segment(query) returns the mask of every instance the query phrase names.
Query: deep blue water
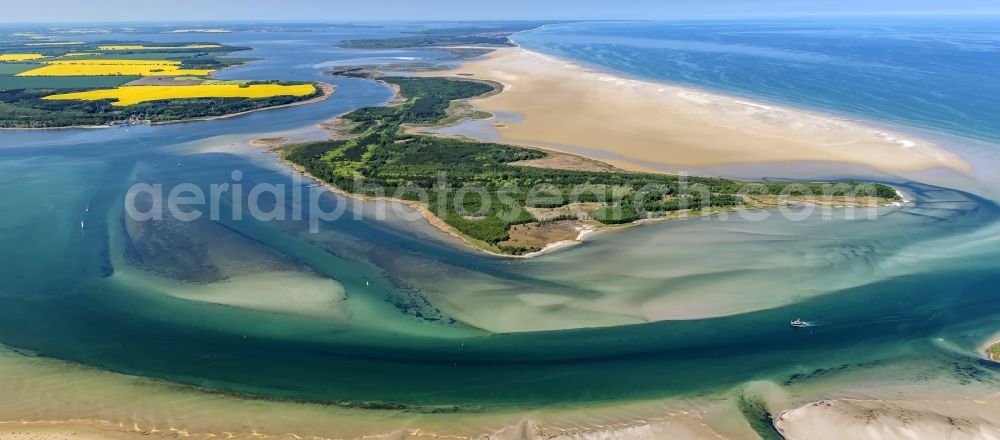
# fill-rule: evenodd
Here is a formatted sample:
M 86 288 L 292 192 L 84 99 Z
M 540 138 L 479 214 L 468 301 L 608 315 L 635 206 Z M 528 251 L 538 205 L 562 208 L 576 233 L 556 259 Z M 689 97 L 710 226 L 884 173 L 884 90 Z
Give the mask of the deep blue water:
M 514 40 L 525 47 L 594 64 L 644 78 L 667 81 L 861 117 L 872 121 L 903 123 L 993 141 L 1000 139 L 1000 19 L 922 19 L 853 19 L 849 21 L 704 22 L 593 22 L 551 25 L 516 35 Z

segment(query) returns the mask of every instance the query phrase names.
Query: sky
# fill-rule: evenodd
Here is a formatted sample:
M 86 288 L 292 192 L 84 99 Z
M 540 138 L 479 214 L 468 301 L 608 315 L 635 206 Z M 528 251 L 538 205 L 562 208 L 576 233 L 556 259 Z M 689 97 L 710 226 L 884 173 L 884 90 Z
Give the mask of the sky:
M 339 21 L 408 20 L 607 19 L 657 19 L 792 16 L 801 15 L 1000 15 L 1000 0 L 651 0 L 495 0 L 491 1 L 471 0 L 169 0 L 8 0 L 0 10 L 0 22 L 11 23 L 154 21 Z

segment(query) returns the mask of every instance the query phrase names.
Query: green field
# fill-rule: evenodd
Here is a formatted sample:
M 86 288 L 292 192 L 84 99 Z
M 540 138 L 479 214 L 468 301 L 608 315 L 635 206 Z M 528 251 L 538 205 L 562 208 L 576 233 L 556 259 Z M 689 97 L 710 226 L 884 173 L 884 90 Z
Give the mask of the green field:
M 149 52 L 141 53 L 137 51 L 135 52 L 110 52 L 93 55 L 71 56 L 65 56 L 58 58 L 65 60 L 111 59 L 127 59 L 150 60 L 164 60 L 188 58 L 204 54 L 204 52 Z
M 138 76 L 77 76 L 55 77 L 21 77 L 3 74 L 0 78 L 0 90 L 31 89 L 87 89 L 110 88 L 119 86 L 139 78 Z
M 29 70 L 39 67 L 39 64 L 29 63 L 0 63 L 0 76 L 13 75 Z

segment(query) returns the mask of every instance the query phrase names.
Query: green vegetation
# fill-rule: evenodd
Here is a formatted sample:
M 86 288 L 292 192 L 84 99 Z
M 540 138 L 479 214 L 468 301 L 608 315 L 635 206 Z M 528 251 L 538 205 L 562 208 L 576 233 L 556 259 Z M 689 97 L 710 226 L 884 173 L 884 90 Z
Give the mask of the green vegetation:
M 181 59 L 202 56 L 208 55 L 203 52 L 159 52 L 153 51 L 131 52 L 116 52 L 106 51 L 102 53 L 96 53 L 92 55 L 64 56 L 59 58 L 65 60 L 82 60 L 105 59 L 125 59 L 148 60 L 183 60 Z
M 862 188 L 855 184 L 814 184 L 764 183 L 752 184 L 724 179 L 627 172 L 587 172 L 517 166 L 514 162 L 547 157 L 547 152 L 518 147 L 400 133 L 400 125 L 406 123 L 433 123 L 445 118 L 449 101 L 477 96 L 494 90 L 491 85 L 476 81 L 435 78 L 386 77 L 381 79 L 398 86 L 406 101 L 400 106 L 363 108 L 343 116 L 355 124 L 352 139 L 309 143 L 290 147 L 285 151 L 285 159 L 304 167 L 313 176 L 352 193 L 370 196 L 386 196 L 426 203 L 433 212 L 461 233 L 494 247 L 508 238 L 510 226 L 537 221 L 525 208 L 557 208 L 572 202 L 598 203 L 600 208 L 590 213 L 590 217 L 606 224 L 626 223 L 642 218 L 666 215 L 681 210 L 709 210 L 720 207 L 734 207 L 742 203 L 741 192 L 753 194 L 812 194 L 850 195 Z M 872 195 L 892 199 L 897 197 L 893 189 L 883 185 L 867 185 Z M 505 249 L 505 253 L 521 253 L 523 249 Z
M 401 95 L 411 97 L 405 105 L 397 107 L 371 107 L 359 109 L 344 116 L 343 118 L 356 123 L 355 133 L 362 133 L 383 122 L 398 125 L 402 123 L 433 123 L 445 117 L 447 108 L 451 101 L 485 94 L 494 90 L 493 86 L 485 83 L 470 81 L 455 81 L 436 78 L 408 78 L 399 77 L 385 79 L 399 86 Z
M 74 89 L 82 90 L 86 89 L 111 88 L 119 86 L 140 78 L 139 76 L 121 76 L 117 75 L 95 76 L 38 77 L 34 76 L 8 76 L 0 75 L 0 91 L 9 91 L 29 89 L 41 90 Z
M 392 38 L 366 39 L 347 40 L 340 43 L 339 47 L 365 49 L 381 49 L 459 45 L 483 45 L 506 46 L 512 45 L 508 37 L 513 33 L 538 27 L 543 23 L 530 23 L 501 24 L 490 26 L 449 28 L 442 28 L 420 31 L 408 36 Z
M 990 359 L 994 361 L 1000 362 L 1000 341 L 999 343 L 994 344 L 987 348 L 987 353 Z
M 217 70 L 226 68 L 253 60 L 253 58 L 227 58 L 208 55 L 199 55 L 199 56 L 183 58 L 176 58 L 181 61 L 181 67 L 187 69 L 213 69 Z
M 0 62 L 0 128 L 40 128 L 113 124 L 125 121 L 164 122 L 196 118 L 213 117 L 287 104 L 313 98 L 319 95 L 322 91 L 306 96 L 277 96 L 269 98 L 218 98 L 174 99 L 148 102 L 126 107 L 116 107 L 105 101 L 42 100 L 44 96 L 60 93 L 118 87 L 140 78 L 136 76 L 111 75 L 77 76 L 15 76 L 19 73 L 39 67 L 41 62 L 54 59 L 67 60 L 118 59 L 153 60 L 179 60 L 183 69 L 221 69 L 245 62 L 251 59 L 226 57 L 233 52 L 250 49 L 245 47 L 227 46 L 204 48 L 185 48 L 181 46 L 201 43 L 157 43 L 130 41 L 100 41 L 86 44 L 58 46 L 31 46 L 31 42 L 12 42 L 0 43 L 0 53 L 38 53 L 50 58 L 21 62 Z M 164 49 L 120 50 L 100 50 L 99 46 L 154 45 Z M 67 53 L 93 53 L 79 56 L 66 56 Z
M 278 96 L 267 98 L 213 98 L 179 99 L 146 102 L 126 107 L 114 107 L 108 101 L 42 100 L 41 97 L 54 93 L 52 89 L 33 89 L 29 90 L 0 90 L 0 127 L 36 128 L 110 124 L 131 119 L 146 120 L 153 122 L 164 122 L 207 117 L 213 117 L 287 104 L 313 98 L 323 92 L 319 91 L 309 96 Z M 114 77 L 91 77 L 113 79 Z
M 252 49 L 248 47 L 221 45 L 217 47 L 203 48 L 184 48 L 180 46 L 195 44 L 216 44 L 212 43 L 184 42 L 180 43 L 154 43 L 146 41 L 129 41 L 107 40 L 68 45 L 34 45 L 45 41 L 30 40 L 32 41 L 18 41 L 0 42 L 0 53 L 35 53 L 44 55 L 48 57 L 58 57 L 66 55 L 67 53 L 94 52 L 106 54 L 98 57 L 117 59 L 174 59 L 178 56 L 219 55 Z M 113 46 L 115 45 L 146 45 L 160 47 L 165 49 L 121 50 L 100 50 L 100 46 Z M 64 40 L 73 40 L 72 36 L 67 36 Z M 95 56 L 87 55 L 91 60 Z
M 26 63 L 14 63 L 0 62 L 0 77 L 11 75 L 15 75 L 22 72 L 33 69 L 38 67 L 38 64 Z M 4 88 L 4 86 L 0 85 L 0 88 Z

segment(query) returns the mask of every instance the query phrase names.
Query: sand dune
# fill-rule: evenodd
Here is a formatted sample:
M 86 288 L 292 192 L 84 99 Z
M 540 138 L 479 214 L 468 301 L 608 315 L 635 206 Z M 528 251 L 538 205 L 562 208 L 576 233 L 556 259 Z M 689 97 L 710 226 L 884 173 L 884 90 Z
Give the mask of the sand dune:
M 624 78 L 597 71 L 553 57 L 519 48 L 504 48 L 493 52 L 484 59 L 467 63 L 454 70 L 424 73 L 431 76 L 455 76 L 496 81 L 504 84 L 504 92 L 472 101 L 478 108 L 485 111 L 520 114 L 523 119 L 495 124 L 502 141 L 587 155 L 626 169 L 652 171 L 682 171 L 685 166 L 697 167 L 724 164 L 782 161 L 822 161 L 850 163 L 890 172 L 914 171 L 942 167 L 966 172 L 970 166 L 955 155 L 930 142 L 844 119 L 685 88 Z

